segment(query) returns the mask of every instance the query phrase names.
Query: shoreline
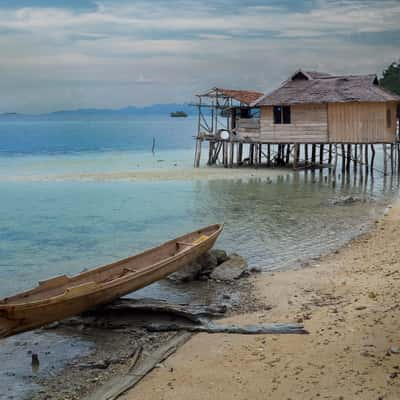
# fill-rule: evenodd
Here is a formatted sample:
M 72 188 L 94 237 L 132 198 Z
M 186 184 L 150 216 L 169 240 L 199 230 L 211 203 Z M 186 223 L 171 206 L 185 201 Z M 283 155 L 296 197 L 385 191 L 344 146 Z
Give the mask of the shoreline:
M 264 306 L 265 310 L 235 315 L 223 321 L 234 323 L 275 322 L 303 322 L 310 335 L 260 335 L 254 336 L 197 334 L 164 363 L 164 368 L 155 369 L 135 387 L 122 396 L 123 400 L 138 398 L 167 399 L 205 398 L 232 399 L 336 399 L 400 399 L 400 321 L 397 317 L 400 306 L 400 249 L 398 249 L 400 229 L 400 202 L 398 201 L 368 232 L 361 234 L 339 249 L 310 262 L 306 267 L 260 274 L 251 279 L 256 287 L 256 297 Z

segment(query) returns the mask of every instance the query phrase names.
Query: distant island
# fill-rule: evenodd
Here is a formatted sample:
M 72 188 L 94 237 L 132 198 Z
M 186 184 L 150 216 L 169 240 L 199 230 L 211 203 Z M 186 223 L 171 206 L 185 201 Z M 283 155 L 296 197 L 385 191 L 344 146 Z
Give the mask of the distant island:
M 0 120 L 11 120 L 38 119 L 44 120 L 82 119 L 80 118 L 87 119 L 116 117 L 120 118 L 129 117 L 163 116 L 170 117 L 183 117 L 194 116 L 197 112 L 196 108 L 188 104 L 168 103 L 170 104 L 155 104 L 141 107 L 135 106 L 130 106 L 118 109 L 99 109 L 93 108 L 66 110 L 63 110 L 39 114 L 26 114 L 14 112 L 8 112 L 0 113 Z
M 176 112 L 171 112 L 170 115 L 172 117 L 188 117 L 188 114 L 186 112 L 182 111 L 174 111 Z

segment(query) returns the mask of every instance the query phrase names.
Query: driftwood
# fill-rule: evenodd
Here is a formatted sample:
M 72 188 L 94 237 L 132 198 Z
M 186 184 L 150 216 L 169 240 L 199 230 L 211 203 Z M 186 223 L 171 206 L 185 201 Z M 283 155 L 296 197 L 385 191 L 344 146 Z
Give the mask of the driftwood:
M 157 300 L 149 299 L 150 300 L 144 299 L 120 299 L 108 305 L 93 311 L 95 313 L 101 313 L 111 311 L 132 312 L 150 312 L 170 314 L 181 317 L 196 323 L 200 323 L 204 318 L 217 317 L 222 317 L 227 311 L 227 307 L 224 305 L 216 305 L 210 306 L 202 305 L 180 304 L 172 304 Z
M 144 326 L 148 331 L 155 332 L 182 331 L 194 332 L 217 333 L 244 334 L 308 334 L 308 330 L 307 332 L 302 324 L 287 324 L 283 323 L 267 324 L 257 324 L 240 326 L 232 324 L 215 324 L 214 322 L 207 320 L 203 320 L 199 325 L 190 325 L 178 322 L 168 323 L 152 323 Z
M 154 369 L 156 365 L 162 362 L 172 354 L 191 337 L 191 333 L 185 332 L 180 332 L 164 345 L 157 350 L 150 356 L 142 360 L 136 362 L 136 365 L 131 369 L 127 375 L 116 377 L 97 389 L 91 394 L 84 399 L 86 400 L 115 400 L 122 394 L 134 386 L 153 369 Z
M 129 363 L 129 372 L 131 372 L 134 368 L 136 365 L 142 354 L 143 349 L 142 346 L 138 346 L 134 352 Z

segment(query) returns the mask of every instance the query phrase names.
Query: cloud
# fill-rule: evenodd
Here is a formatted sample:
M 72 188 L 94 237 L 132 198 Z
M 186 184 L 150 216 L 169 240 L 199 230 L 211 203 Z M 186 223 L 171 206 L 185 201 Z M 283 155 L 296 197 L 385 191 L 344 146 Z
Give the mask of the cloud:
M 0 49 L 2 53 L 0 68 L 0 84 L 4 89 L 0 98 L 0 111 L 43 111 L 59 106 L 63 108 L 81 106 L 117 107 L 132 103 L 141 104 L 155 102 L 189 100 L 192 93 L 216 84 L 236 87 L 245 86 L 263 91 L 274 87 L 292 71 L 300 66 L 340 73 L 375 72 L 398 56 L 400 4 L 397 0 L 351 0 L 253 1 L 225 0 L 192 2 L 187 0 L 153 1 L 79 1 L 63 2 L 25 0 L 15 7 L 15 2 L 0 3 Z

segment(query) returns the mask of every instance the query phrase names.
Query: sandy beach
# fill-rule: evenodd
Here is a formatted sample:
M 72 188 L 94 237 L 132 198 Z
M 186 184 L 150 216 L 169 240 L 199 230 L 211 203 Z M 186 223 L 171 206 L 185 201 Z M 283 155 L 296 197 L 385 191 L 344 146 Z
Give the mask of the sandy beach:
M 215 334 L 197 334 L 174 355 L 141 381 L 137 386 L 123 396 L 122 400 L 139 399 L 270 399 L 274 400 L 321 399 L 400 399 L 400 321 L 398 313 L 400 305 L 400 275 L 399 264 L 400 204 L 396 203 L 369 232 L 354 240 L 342 249 L 298 269 L 266 274 L 260 274 L 253 278 L 260 304 L 260 311 L 231 317 L 225 321 L 241 323 L 268 322 L 304 322 L 309 335 L 264 335 L 250 336 Z
M 0 181 L 32 182 L 51 181 L 147 181 L 159 181 L 204 180 L 238 179 L 253 178 L 270 178 L 282 175 L 291 174 L 293 170 L 279 168 L 275 169 L 265 168 L 256 169 L 252 168 L 234 168 L 212 167 L 195 169 L 191 168 L 178 168 L 154 169 L 114 172 L 81 173 L 67 174 L 35 175 L 0 176 Z

